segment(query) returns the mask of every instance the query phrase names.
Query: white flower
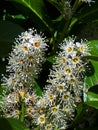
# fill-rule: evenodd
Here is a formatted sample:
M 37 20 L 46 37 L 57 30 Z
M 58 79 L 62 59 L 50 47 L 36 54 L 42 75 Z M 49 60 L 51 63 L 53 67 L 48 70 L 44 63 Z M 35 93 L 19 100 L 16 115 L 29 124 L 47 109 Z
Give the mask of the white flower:
M 67 55 L 72 55 L 73 51 L 74 51 L 75 45 L 73 44 L 75 40 L 76 39 L 71 39 L 71 37 L 69 41 L 65 39 L 64 39 L 63 43 L 60 47 L 61 51 L 62 49 L 66 56 Z
M 44 115 L 40 115 L 37 120 L 37 124 L 42 124 L 40 125 L 45 124 L 45 115 L 43 114 Z
M 66 92 L 68 93 L 64 93 L 62 96 L 62 100 L 64 101 L 68 101 L 70 98 L 70 92 Z
M 46 103 L 47 105 L 46 100 L 46 98 L 44 96 L 42 97 L 38 100 L 36 104 L 38 108 L 39 107 L 42 108 L 46 108 Z
M 51 111 L 52 115 L 58 115 L 59 113 L 59 105 L 57 106 L 51 107 Z
M 20 111 L 18 110 L 14 110 L 14 112 L 13 110 L 11 114 L 13 118 L 19 119 L 20 113 Z
M 52 124 L 50 124 L 52 123 L 48 124 L 45 126 L 45 130 L 52 130 Z
M 89 55 L 90 54 L 89 51 L 88 46 L 85 42 L 84 43 L 82 39 L 81 42 L 82 43 L 76 42 L 76 46 L 79 53 L 83 56 L 83 55 L 86 56 L 84 55 Z

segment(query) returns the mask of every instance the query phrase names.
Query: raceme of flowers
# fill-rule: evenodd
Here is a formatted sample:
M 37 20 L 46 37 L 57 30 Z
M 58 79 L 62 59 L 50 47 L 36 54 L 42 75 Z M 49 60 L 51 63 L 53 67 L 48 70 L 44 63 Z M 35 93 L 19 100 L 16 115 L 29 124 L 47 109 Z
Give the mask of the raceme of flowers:
M 21 103 L 25 103 L 24 104 L 26 108 L 26 112 L 25 116 L 27 117 L 27 115 L 31 116 L 28 111 L 32 111 L 32 104 L 33 106 L 35 102 L 35 98 L 37 98 L 36 94 L 33 91 L 35 80 L 38 76 L 38 75 L 41 70 L 42 63 L 45 61 L 45 51 L 47 50 L 47 46 L 45 38 L 42 33 L 38 34 L 37 35 L 37 31 L 33 29 L 29 29 L 29 30 L 24 32 L 19 35 L 19 37 L 15 39 L 15 45 L 13 46 L 12 51 L 8 59 L 9 63 L 8 61 L 7 71 L 9 74 L 9 76 L 7 77 L 3 77 L 3 82 L 4 86 L 6 86 L 5 90 L 3 93 L 3 98 L 2 96 L 3 104 L 1 102 L 1 107 L 5 115 L 3 116 L 8 117 L 13 117 L 18 119 L 20 118 L 21 110 L 19 110 L 21 107 Z M 6 94 L 6 93 L 9 93 L 7 97 Z
M 40 126 L 41 130 L 47 130 L 47 125 L 50 125 L 49 130 L 53 130 L 56 128 L 60 130 L 64 130 L 69 126 L 71 121 L 75 115 L 75 109 L 77 105 L 77 103 L 82 101 L 81 98 L 83 91 L 83 82 L 85 69 L 85 65 L 86 65 L 88 61 L 86 61 L 86 64 L 82 59 L 83 57 L 89 55 L 88 45 L 84 43 L 86 42 L 82 40 L 80 41 L 82 42 L 75 42 L 75 38 L 71 37 L 73 38 L 65 39 L 61 45 L 60 43 L 60 50 L 56 58 L 55 57 L 55 62 L 53 65 L 52 70 L 50 70 L 49 80 L 48 78 L 47 82 L 48 82 L 45 88 L 43 96 L 38 100 L 37 105 L 37 110 L 39 107 L 39 112 L 37 117 L 35 116 L 38 124 L 40 124 Z
M 19 90 L 20 88 L 24 88 L 25 86 L 29 88 L 32 84 L 33 87 L 34 79 L 37 78 L 39 71 L 40 73 L 42 63 L 46 60 L 45 59 L 44 57 L 45 51 L 47 46 L 45 42 L 45 37 L 44 39 L 43 34 L 39 35 L 37 34 L 36 30 L 32 29 L 28 29 L 30 30 L 23 32 L 17 39 L 16 37 L 15 46 L 14 45 L 13 50 L 10 55 L 8 61 L 9 59 L 9 65 L 7 67 L 7 72 L 11 73 L 10 74 L 8 78 L 5 78 L 5 82 L 6 82 L 9 89 L 15 89 Z
M 34 81 L 38 74 L 41 69 L 41 65 L 45 60 L 44 56 L 45 54 L 45 50 L 47 50 L 47 46 L 45 42 L 45 37 L 44 39 L 42 35 L 38 35 L 36 31 L 33 29 L 29 29 L 28 31 L 24 32 L 17 38 L 16 39 L 15 45 L 9 57 L 9 64 L 7 67 L 7 71 L 9 72 L 9 76 L 8 78 L 4 78 L 5 83 L 9 92 L 9 94 L 4 91 L 1 104 L 1 108 L 4 112 L 3 116 L 6 117 L 12 117 L 18 119 L 25 122 L 26 126 L 30 127 L 33 130 L 36 126 L 40 126 L 40 130 L 54 130 L 55 128 L 61 130 L 65 130 L 70 124 L 72 120 L 75 115 L 75 109 L 77 105 L 77 103 L 81 101 L 81 97 L 83 92 L 83 81 L 84 77 L 85 67 L 88 62 L 89 61 L 83 61 L 83 57 L 89 55 L 89 51 L 88 46 L 85 41 L 81 40 L 81 42 L 77 42 L 75 37 L 74 39 L 74 37 L 68 39 L 64 39 L 63 43 L 60 44 L 60 50 L 55 58 L 55 64 L 54 62 L 52 68 L 50 71 L 49 77 L 47 81 L 47 85 L 45 86 L 44 91 L 42 96 L 37 96 L 35 92 L 34 91 Z M 24 119 L 23 117 L 24 114 Z

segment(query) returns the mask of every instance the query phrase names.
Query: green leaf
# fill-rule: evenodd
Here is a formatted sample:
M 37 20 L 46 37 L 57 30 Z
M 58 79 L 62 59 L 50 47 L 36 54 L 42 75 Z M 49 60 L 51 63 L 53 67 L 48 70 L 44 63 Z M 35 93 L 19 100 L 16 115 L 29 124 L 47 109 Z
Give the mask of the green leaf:
M 98 56 L 85 56 L 84 58 L 93 60 L 98 61 Z
M 98 40 L 91 40 L 93 41 L 89 41 L 87 42 L 90 52 L 91 56 L 95 56 L 98 57 Z
M 78 123 L 76 122 L 80 122 L 82 118 L 84 113 L 83 108 L 84 108 L 84 104 L 82 103 L 81 103 L 77 106 L 76 110 L 77 114 L 72 123 L 72 127 L 73 126 L 76 124 Z
M 18 25 L 9 21 L 0 21 L 0 56 L 5 57 L 3 56 L 7 56 L 10 51 L 11 51 L 12 45 L 14 41 L 15 37 L 17 37 L 23 30 L 24 32 L 24 29 Z
M 98 61 L 95 61 L 95 60 L 90 60 L 94 70 L 92 70 L 92 71 L 94 71 L 94 72 L 92 72 L 92 75 L 91 75 L 85 78 L 85 80 L 84 80 L 84 90 L 85 90 L 85 92 L 83 93 L 83 98 L 85 102 L 87 100 L 87 94 L 86 94 L 86 90 L 92 88 L 93 86 L 97 86 L 98 83 Z M 91 71 L 91 70 L 90 70 Z M 97 88 L 96 89 L 97 89 Z M 96 91 L 97 92 L 97 91 Z
M 37 95 L 40 96 L 42 95 L 42 91 L 38 83 L 37 82 L 36 80 L 35 83 L 35 90 Z
M 7 130 L 5 129 L 10 130 L 28 130 L 19 120 L 11 118 L 0 118 L 0 130 Z
M 86 103 L 87 105 L 92 107 L 96 109 L 98 109 L 98 102 L 96 101 L 87 101 Z
M 94 101 L 98 102 L 98 94 L 96 94 L 92 92 L 88 92 L 87 95 L 87 101 Z
M 98 109 L 98 94 L 96 94 L 92 92 L 88 92 L 87 95 L 87 99 L 85 103 L 90 106 L 95 108 Z
M 55 61 L 55 59 L 56 55 L 54 55 L 46 57 L 46 60 L 52 63 L 56 62 Z
M 52 23 L 48 15 L 47 9 L 46 9 L 45 5 L 44 0 L 10 0 L 8 1 L 16 2 L 26 7 L 30 10 L 33 12 L 31 13 L 34 13 L 44 24 L 49 30 L 52 30 L 51 25 L 52 27 Z M 28 15 L 30 15 L 29 12 Z
M 88 88 L 89 88 L 96 85 L 98 82 L 98 62 L 93 60 L 91 60 L 91 62 L 94 68 L 94 72 L 93 75 L 89 76 L 85 78 L 85 87 Z
M 1 96 L 4 89 L 4 86 L 0 86 L 0 94 Z
M 98 94 L 98 84 L 94 86 L 93 85 L 90 89 L 89 87 L 89 92 L 93 92 L 97 94 Z

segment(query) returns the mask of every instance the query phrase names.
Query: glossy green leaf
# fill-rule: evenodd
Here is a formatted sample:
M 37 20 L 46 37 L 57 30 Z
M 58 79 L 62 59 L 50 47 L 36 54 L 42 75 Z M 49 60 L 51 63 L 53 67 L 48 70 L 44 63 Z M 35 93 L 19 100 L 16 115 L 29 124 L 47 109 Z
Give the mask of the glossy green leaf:
M 0 21 L 0 56 L 4 56 L 3 57 L 8 55 L 8 54 L 11 50 L 13 42 L 14 42 L 16 36 L 17 37 L 23 30 L 24 32 L 24 29 L 18 25 L 9 21 Z
M 93 66 L 94 70 L 94 74 L 90 76 L 85 78 L 85 82 L 86 88 L 88 87 L 89 88 L 97 84 L 98 80 L 98 40 L 91 40 L 93 41 L 89 41 L 87 42 L 90 52 L 91 56 L 85 57 L 92 60 L 91 61 L 91 62 Z
M 98 61 L 98 56 L 94 56 L 90 55 L 92 56 L 85 56 L 86 59 L 90 59 L 93 60 Z
M 48 15 L 48 13 L 44 3 L 44 0 L 10 0 L 8 1 L 17 2 L 31 10 L 32 12 L 33 13 L 40 19 L 49 30 L 51 30 L 51 27 L 52 23 Z M 29 16 L 29 13 L 28 14 Z
M 96 85 L 98 82 L 98 62 L 93 60 L 91 60 L 91 62 L 94 68 L 94 72 L 93 75 L 89 76 L 85 78 L 85 87 L 88 88 L 89 88 Z
M 11 118 L 0 118 L 0 130 L 7 130 L 5 129 L 10 130 L 30 130 L 26 128 L 19 120 Z
M 52 63 L 56 62 L 55 61 L 55 59 L 56 55 L 51 55 L 53 56 L 49 56 L 45 59 L 48 61 Z
M 40 96 L 42 95 L 42 91 L 38 83 L 37 82 L 36 80 L 35 83 L 35 90 L 37 95 Z
M 98 109 L 98 94 L 96 94 L 92 92 L 88 92 L 87 95 L 87 97 L 86 104 L 97 109 Z
M 87 42 L 90 52 L 91 56 L 95 56 L 98 57 L 98 40 L 91 40 L 93 41 L 89 41 Z
M 82 119 L 83 113 L 83 105 L 85 104 L 81 103 L 79 104 L 78 105 L 76 109 L 77 113 L 75 118 L 74 119 L 72 123 L 72 125 L 77 124 L 77 122 L 78 122 Z
M 98 102 L 98 94 L 96 94 L 92 92 L 88 92 L 87 95 L 87 101 L 94 101 Z
M 98 94 L 98 84 L 89 88 L 89 92 L 93 92 L 97 94 Z

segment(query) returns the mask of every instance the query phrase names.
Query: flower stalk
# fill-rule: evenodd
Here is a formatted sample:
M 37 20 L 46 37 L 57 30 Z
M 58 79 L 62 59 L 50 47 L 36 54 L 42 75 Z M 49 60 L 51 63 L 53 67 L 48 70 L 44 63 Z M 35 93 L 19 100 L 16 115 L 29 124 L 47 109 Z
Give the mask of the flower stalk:
M 20 117 L 20 121 L 23 122 L 24 122 L 25 116 L 25 104 L 23 100 L 21 102 L 21 108 Z

